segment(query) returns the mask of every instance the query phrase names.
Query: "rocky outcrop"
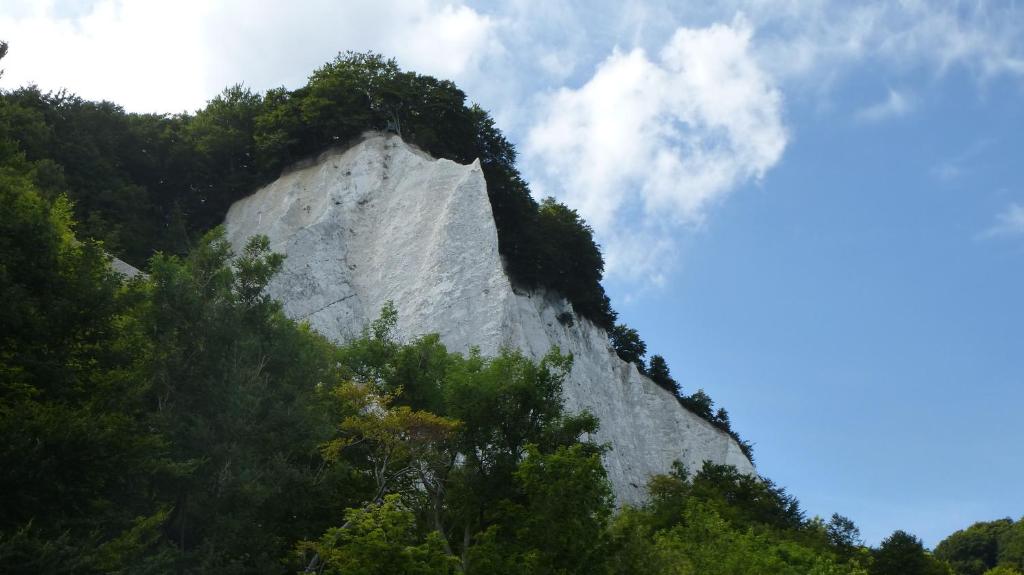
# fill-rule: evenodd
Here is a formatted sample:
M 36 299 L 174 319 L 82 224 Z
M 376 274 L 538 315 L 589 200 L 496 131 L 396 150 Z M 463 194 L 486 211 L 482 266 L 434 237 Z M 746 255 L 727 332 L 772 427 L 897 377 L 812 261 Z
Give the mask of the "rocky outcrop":
M 139 276 L 144 276 L 145 274 L 133 266 L 115 257 L 111 256 L 110 263 L 111 269 L 126 279 L 132 279 Z
M 646 482 L 651 474 L 666 472 L 675 459 L 695 469 L 705 460 L 733 465 L 747 474 L 755 471 L 732 438 L 680 406 L 673 396 L 637 372 L 635 366 L 622 362 L 609 346 L 606 333 L 583 318 L 559 322 L 559 315 L 573 310 L 566 300 L 543 292 L 525 293 L 513 287 L 503 268 L 484 177 L 478 162 L 467 165 L 434 159 L 392 135 L 370 134 L 348 149 L 331 151 L 286 173 L 276 181 L 232 205 L 226 220 L 227 236 L 237 250 L 255 233 L 269 236 L 273 250 L 287 254 L 283 271 L 268 287 L 272 295 L 283 301 L 285 312 L 339 342 L 353 336 L 391 299 L 399 311 L 398 332 L 406 337 L 438 332 L 449 349 L 464 351 L 475 345 L 485 354 L 494 354 L 503 346 L 512 346 L 538 359 L 554 345 L 574 355 L 574 366 L 564 386 L 566 405 L 572 411 L 587 409 L 600 418 L 601 427 L 595 439 L 612 445 L 605 464 L 620 504 L 642 501 Z

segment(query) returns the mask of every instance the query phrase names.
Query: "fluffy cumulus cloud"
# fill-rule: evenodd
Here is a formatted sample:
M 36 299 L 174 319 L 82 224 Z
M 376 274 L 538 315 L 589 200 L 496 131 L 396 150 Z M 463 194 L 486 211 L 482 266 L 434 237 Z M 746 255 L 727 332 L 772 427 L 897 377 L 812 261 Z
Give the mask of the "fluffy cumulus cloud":
M 47 90 L 66 88 L 87 98 L 115 100 L 130 107 L 147 110 L 176 111 L 182 110 L 186 103 L 201 104 L 209 95 L 199 81 L 205 75 L 207 58 L 198 27 L 193 23 L 206 13 L 205 2 L 185 0 L 179 3 L 122 2 L 104 1 L 73 12 L 63 12 L 54 1 L 21 2 L 15 1 L 14 6 L 0 10 L 0 32 L 11 47 L 5 62 L 3 85 L 8 87 L 34 83 Z
M 744 18 L 738 17 L 730 24 L 716 24 L 702 28 L 678 28 L 654 59 L 638 48 L 628 52 L 616 51 L 598 66 L 593 76 L 577 89 L 562 88 L 549 96 L 527 138 L 525 150 L 532 176 L 543 192 L 559 196 L 581 212 L 595 228 L 605 248 L 610 274 L 657 276 L 657 264 L 673 247 L 672 236 L 681 228 L 701 224 L 710 205 L 744 183 L 758 180 L 780 159 L 788 138 L 782 120 L 782 96 L 751 55 L 752 28 Z
M 405 68 L 465 83 L 474 80 L 484 59 L 502 53 L 502 45 L 495 39 L 495 20 L 463 4 L 433 0 L 354 0 L 343 2 L 262 3 L 255 10 L 252 3 L 244 0 L 225 0 L 214 3 L 210 16 L 202 23 L 211 54 L 221 54 L 217 61 L 220 86 L 232 75 L 263 87 L 284 83 L 291 85 L 302 84 L 309 72 L 339 52 L 372 50 L 394 58 Z
M 429 0 L 354 0 L 350 2 L 263 3 L 257 6 L 240 0 L 156 2 L 145 0 L 99 0 L 79 3 L 15 0 L 0 10 L 0 31 L 11 46 L 2 85 L 13 86 L 35 83 L 44 89 L 66 88 L 90 99 L 111 99 L 134 111 L 174 112 L 195 109 L 226 86 L 243 81 L 256 89 L 301 84 L 312 70 L 343 50 L 375 50 L 397 59 L 406 68 L 457 80 L 472 79 L 482 59 L 503 49 L 493 36 L 494 20 L 462 4 Z

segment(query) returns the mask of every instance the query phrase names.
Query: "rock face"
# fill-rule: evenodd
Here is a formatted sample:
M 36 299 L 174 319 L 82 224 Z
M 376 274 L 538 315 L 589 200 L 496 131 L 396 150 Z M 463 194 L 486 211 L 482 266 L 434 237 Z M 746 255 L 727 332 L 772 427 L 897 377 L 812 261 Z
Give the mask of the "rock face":
M 563 325 L 556 317 L 572 309 L 566 300 L 544 293 L 524 293 L 514 289 L 503 270 L 492 213 L 480 164 L 463 165 L 433 158 L 389 135 L 369 134 L 351 148 L 326 152 L 314 161 L 295 168 L 230 208 L 226 222 L 228 238 L 238 251 L 253 234 L 269 235 L 273 250 L 287 254 L 282 273 L 268 287 L 273 296 L 283 301 L 285 312 L 338 342 L 353 337 L 391 299 L 399 310 L 398 331 L 405 338 L 436 332 L 450 349 L 463 352 L 477 345 L 485 355 L 493 355 L 503 346 L 514 347 L 537 359 L 555 345 L 574 356 L 574 366 L 563 387 L 567 407 L 571 411 L 588 409 L 601 420 L 596 440 L 612 444 L 605 463 L 619 503 L 637 503 L 644 499 L 646 482 L 652 474 L 667 472 L 675 459 L 695 470 L 705 460 L 734 465 L 742 472 L 754 473 L 754 468 L 730 437 L 680 406 L 672 395 L 638 373 L 634 365 L 622 362 L 609 346 L 605 331 L 576 316 L 571 325 Z
M 110 265 L 113 270 L 114 271 L 127 279 L 132 279 L 138 276 L 145 274 L 133 266 L 115 257 L 111 257 Z

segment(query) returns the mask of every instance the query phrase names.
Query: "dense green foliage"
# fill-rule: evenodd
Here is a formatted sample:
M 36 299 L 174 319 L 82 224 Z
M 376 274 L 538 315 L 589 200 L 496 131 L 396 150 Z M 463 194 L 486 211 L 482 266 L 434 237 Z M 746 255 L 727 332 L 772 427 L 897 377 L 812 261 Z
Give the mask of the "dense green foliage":
M 648 377 L 657 384 L 677 396 L 681 395 L 681 386 L 671 375 L 669 367 L 666 361 L 662 356 L 656 354 L 651 356 L 646 372 Z
M 650 485 L 651 502 L 643 508 L 623 510 L 612 529 L 615 573 L 716 574 L 722 575 L 776 573 L 796 574 L 817 573 L 864 573 L 871 560 L 869 553 L 861 548 L 851 550 L 834 544 L 829 538 L 827 526 L 819 520 L 806 520 L 794 499 L 772 483 L 739 474 L 732 468 L 707 464 L 693 477 L 680 467 L 670 474 L 653 478 Z
M 282 262 L 258 237 L 235 260 L 218 229 L 204 237 L 189 257 L 154 255 L 149 276 L 124 283 L 111 271 L 99 244 L 74 240 L 67 201 L 46 202 L 32 187 L 30 166 L 21 160 L 9 163 L 0 184 L 5 210 L 0 227 L 0 291 L 8 298 L 0 341 L 0 433 L 3 499 L 0 517 L 0 569 L 4 571 L 279 572 L 298 569 L 308 561 L 301 550 L 321 552 L 320 567 L 350 572 L 347 562 L 381 559 L 364 555 L 380 521 L 396 531 L 396 563 L 408 572 L 474 571 L 470 562 L 555 569 L 570 557 L 584 557 L 599 544 L 611 511 L 610 493 L 600 460 L 601 448 L 578 440 L 597 425 L 590 415 L 568 416 L 561 411 L 561 382 L 572 360 L 554 352 L 537 364 L 510 350 L 493 359 L 448 353 L 433 335 L 402 346 L 390 339 L 395 315 L 389 309 L 364 337 L 340 348 L 284 317 L 262 288 Z M 564 522 L 563 539 L 547 537 L 545 529 L 553 521 Z M 337 525 L 344 516 L 358 528 Z
M 189 258 L 154 256 L 149 277 L 124 284 L 111 272 L 104 252 L 96 242 L 74 240 L 66 199 L 49 204 L 32 189 L 30 169 L 17 175 L 19 161 L 7 162 L 0 184 L 5 211 L 0 224 L 0 292 L 8 298 L 0 341 L 0 485 L 5 494 L 0 511 L 0 564 L 4 572 L 109 571 L 131 566 L 133 570 L 160 572 L 177 568 L 232 572 L 273 571 L 296 539 L 330 525 L 331 510 L 357 503 L 330 478 L 346 472 L 344 466 L 324 467 L 318 448 L 332 433 L 330 410 L 320 406 L 310 382 L 340 378 L 332 346 L 319 336 L 283 317 L 277 304 L 262 296 L 262 285 L 280 264 L 280 257 L 265 253 L 265 241 L 256 241 L 231 265 L 225 241 L 215 232 L 203 240 Z
M 300 569 L 309 560 L 304 551 L 321 552 L 320 567 L 351 572 L 348 561 L 373 561 L 367 572 L 388 567 L 376 556 L 353 557 L 342 549 L 366 551 L 381 521 L 410 542 L 395 558 L 406 572 L 489 571 L 488 565 L 550 567 L 592 552 L 600 542 L 612 507 L 598 447 L 578 440 L 597 425 L 590 415 L 567 416 L 561 410 L 561 382 L 572 360 L 555 352 L 537 364 L 512 351 L 493 359 L 448 353 L 433 335 L 402 346 L 390 338 L 396 315 L 390 309 L 360 338 L 341 348 L 282 316 L 279 304 L 266 298 L 262 288 L 281 265 L 281 257 L 268 252 L 266 238 L 256 238 L 235 258 L 218 229 L 201 238 L 187 258 L 158 254 L 149 259 L 149 275 L 126 282 L 112 272 L 101 244 L 75 239 L 71 204 L 62 195 L 49 202 L 36 184 L 49 163 L 28 161 L 10 141 L 3 141 L 0 169 L 0 292 L 6 300 L 0 325 L 0 489 L 0 571 L 281 572 Z M 564 539 L 545 536 L 548 521 L 564 522 Z M 345 517 L 367 531 L 337 525 Z
M 646 368 L 643 359 L 647 351 L 646 345 L 640 337 L 637 331 L 623 324 L 617 324 L 608 331 L 609 340 L 612 346 L 619 358 L 626 362 L 635 364 L 641 373 L 646 373 Z
M 949 566 L 927 553 L 920 540 L 911 534 L 899 529 L 882 541 L 878 549 L 873 552 L 874 560 L 869 571 L 869 575 L 947 575 L 951 573 Z
M 988 522 L 978 522 L 963 530 L 955 532 L 937 545 L 935 549 L 935 556 L 949 563 L 957 575 L 981 575 L 996 569 L 1001 573 L 1024 573 L 1024 518 L 1015 522 L 1007 518 Z

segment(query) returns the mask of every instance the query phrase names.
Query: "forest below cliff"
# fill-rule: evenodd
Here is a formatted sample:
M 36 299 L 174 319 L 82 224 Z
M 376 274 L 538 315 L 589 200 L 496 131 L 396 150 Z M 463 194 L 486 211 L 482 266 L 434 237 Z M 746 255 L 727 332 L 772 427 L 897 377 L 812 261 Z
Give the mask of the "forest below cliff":
M 298 160 L 370 128 L 394 128 L 433 154 L 466 162 L 481 156 L 509 268 L 521 283 L 566 293 L 581 314 L 611 329 L 616 349 L 664 385 L 676 385 L 656 355 L 645 365 L 643 341 L 625 326 L 617 327 L 600 285 L 600 253 L 586 224 L 565 205 L 534 202 L 514 168 L 515 153 L 482 110 L 464 105 L 464 96 L 450 83 L 403 72 L 377 57 L 354 55 L 338 59 L 315 73 L 305 89 L 258 94 L 231 88 L 194 116 L 169 117 L 126 114 L 116 106 L 25 88 L 0 94 L 0 493 L 0 571 L 11 573 L 186 573 L 702 573 L 1012 574 L 1024 570 L 1024 521 L 1000 520 L 958 531 L 929 553 L 912 534 L 896 531 L 875 549 L 864 545 L 851 519 L 807 517 L 795 498 L 766 478 L 748 477 L 722 466 L 674 470 L 650 479 L 648 505 L 616 509 L 600 457 L 606 448 L 588 440 L 600 422 L 590 415 L 565 413 L 560 388 L 573 359 L 554 350 L 537 363 L 511 350 L 494 357 L 449 353 L 434 335 L 398 342 L 393 332 L 398 310 L 386 306 L 358 339 L 340 345 L 287 318 L 263 290 L 283 261 L 257 236 L 241 254 L 233 254 L 216 225 L 231 202 Z M 111 270 L 108 252 L 119 253 L 148 273 L 129 280 Z M 710 401 L 679 394 L 715 420 Z

